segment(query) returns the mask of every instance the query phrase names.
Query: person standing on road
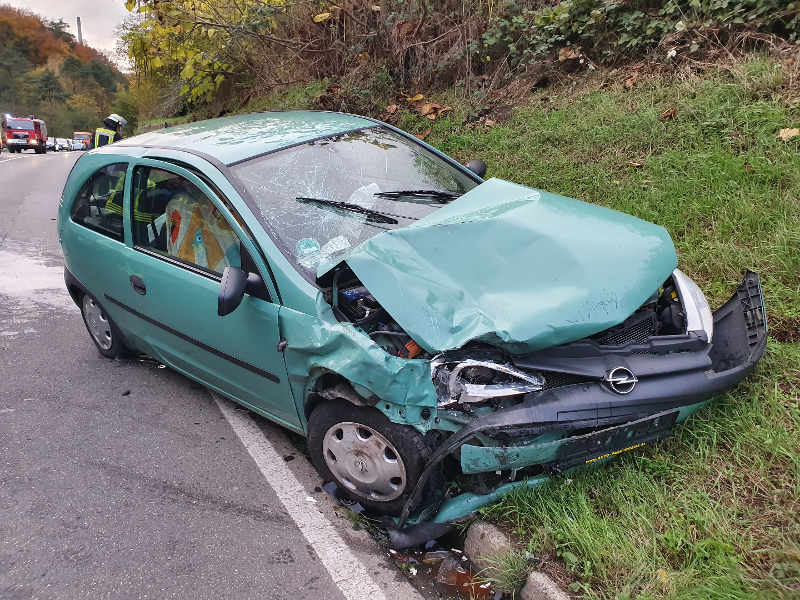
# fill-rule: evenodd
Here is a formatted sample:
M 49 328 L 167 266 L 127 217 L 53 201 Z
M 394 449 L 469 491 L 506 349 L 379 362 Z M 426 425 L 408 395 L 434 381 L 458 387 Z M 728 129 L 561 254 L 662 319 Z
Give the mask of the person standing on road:
M 106 117 L 103 122 L 105 127 L 96 128 L 92 148 L 100 147 L 123 139 L 121 132 L 122 128 L 127 125 L 127 121 L 115 112 Z

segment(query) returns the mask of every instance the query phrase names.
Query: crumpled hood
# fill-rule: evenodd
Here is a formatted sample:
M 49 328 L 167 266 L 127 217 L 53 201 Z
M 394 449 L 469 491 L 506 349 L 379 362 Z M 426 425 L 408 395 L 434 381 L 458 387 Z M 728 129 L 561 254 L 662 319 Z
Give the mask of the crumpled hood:
M 618 324 L 640 307 L 670 275 L 677 263 L 676 252 L 666 229 L 620 212 L 493 178 L 410 226 L 381 233 L 354 248 L 345 258 L 354 273 L 401 327 L 429 353 L 457 348 L 474 339 L 502 346 L 514 353 L 535 350 L 584 338 Z

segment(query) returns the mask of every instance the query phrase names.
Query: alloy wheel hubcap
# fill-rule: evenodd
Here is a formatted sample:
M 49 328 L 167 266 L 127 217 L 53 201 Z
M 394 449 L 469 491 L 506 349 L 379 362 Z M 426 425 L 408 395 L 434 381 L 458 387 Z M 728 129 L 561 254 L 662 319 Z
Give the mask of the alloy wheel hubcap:
M 84 294 L 83 303 L 83 311 L 87 326 L 90 334 L 100 347 L 105 350 L 109 350 L 113 342 L 110 324 L 106 316 L 101 308 L 94 299 Z
M 329 469 L 341 485 L 365 499 L 388 502 L 400 496 L 406 488 L 406 471 L 403 461 L 395 447 L 380 433 L 369 426 L 352 422 L 341 422 L 328 429 L 323 438 L 323 455 Z

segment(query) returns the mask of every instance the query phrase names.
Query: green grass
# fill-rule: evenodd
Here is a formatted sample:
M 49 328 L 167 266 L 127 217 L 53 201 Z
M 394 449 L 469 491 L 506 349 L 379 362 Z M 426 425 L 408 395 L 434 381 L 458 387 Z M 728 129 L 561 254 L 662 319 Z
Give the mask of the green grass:
M 163 123 L 166 121 L 173 125 L 183 124 L 192 120 L 192 115 L 183 115 L 185 116 L 162 117 L 154 118 L 147 120 L 139 121 L 136 133 L 140 133 L 163 127 Z
M 800 598 L 800 287 L 800 137 L 785 143 L 776 137 L 780 128 L 800 126 L 800 110 L 781 99 L 783 80 L 778 66 L 762 59 L 742 65 L 737 76 L 722 72 L 680 82 L 658 79 L 644 80 L 632 90 L 615 87 L 569 96 L 557 93 L 554 99 L 515 109 L 509 122 L 491 127 L 463 124 L 457 115 L 431 123 L 407 112 L 400 125 L 415 131 L 433 129 L 425 140 L 461 160 L 484 158 L 492 175 L 614 208 L 666 226 L 678 247 L 680 267 L 699 282 L 715 306 L 731 295 L 745 268 L 757 271 L 762 277 L 771 330 L 766 356 L 750 379 L 697 414 L 672 439 L 636 456 L 627 456 L 606 467 L 583 472 L 540 489 L 518 491 L 484 510 L 485 516 L 511 528 L 532 553 L 561 559 L 574 579 L 573 588 L 589 598 Z M 662 122 L 661 113 L 675 106 L 676 118 Z M 513 568 L 503 576 L 514 581 Z

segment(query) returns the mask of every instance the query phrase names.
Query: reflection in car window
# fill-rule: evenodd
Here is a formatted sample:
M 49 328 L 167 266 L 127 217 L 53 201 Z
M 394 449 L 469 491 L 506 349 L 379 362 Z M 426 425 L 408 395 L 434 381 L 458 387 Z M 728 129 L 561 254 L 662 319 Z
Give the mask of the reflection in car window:
M 136 167 L 134 171 L 131 201 L 134 244 L 180 260 L 219 274 L 228 266 L 241 267 L 240 243 L 233 229 L 210 199 L 190 181 L 172 172 L 152 167 Z
M 234 171 L 256 203 L 256 215 L 284 254 L 306 278 L 313 281 L 318 266 L 335 258 L 354 246 L 385 230 L 405 227 L 438 209 L 453 198 L 470 190 L 477 184 L 472 178 L 424 147 L 383 126 L 341 134 L 289 148 L 235 166 Z M 424 190 L 447 193 L 442 194 L 382 196 L 375 194 L 409 190 Z
M 115 163 L 104 167 L 91 176 L 78 193 L 71 210 L 71 217 L 73 221 L 119 241 L 123 241 L 123 222 L 122 211 L 125 177 L 128 163 Z

